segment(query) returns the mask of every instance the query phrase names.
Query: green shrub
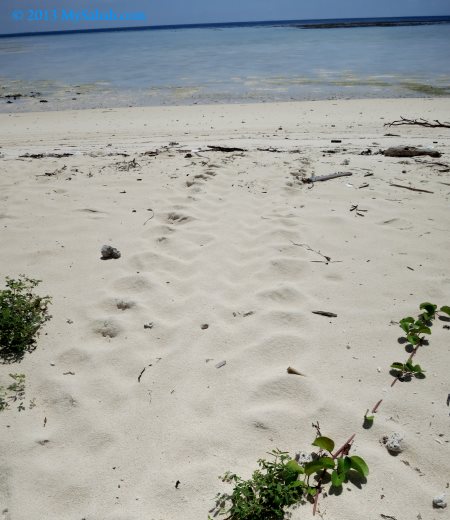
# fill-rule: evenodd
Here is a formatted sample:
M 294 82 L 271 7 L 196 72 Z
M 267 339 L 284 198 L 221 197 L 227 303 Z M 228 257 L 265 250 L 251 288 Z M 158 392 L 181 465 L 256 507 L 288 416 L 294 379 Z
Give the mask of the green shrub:
M 336 444 L 332 439 L 320 435 L 319 425 L 316 426 L 318 435 L 312 444 L 317 450 L 311 454 L 310 460 L 304 462 L 294 459 L 286 452 L 275 450 L 269 454 L 275 458 L 272 462 L 262 459 L 258 461 L 259 468 L 253 474 L 251 479 L 245 480 L 235 474 L 227 473 L 221 477 L 222 481 L 235 485 L 232 494 L 222 493 L 217 496 L 215 507 L 210 511 L 214 516 L 225 515 L 227 520 L 283 520 L 289 516 L 288 507 L 302 505 L 308 500 L 314 502 L 313 515 L 316 511 L 319 497 L 324 490 L 326 483 L 330 485 L 329 491 L 340 493 L 344 483 L 350 479 L 359 478 L 360 483 L 364 483 L 369 472 L 367 464 L 361 457 L 348 455 L 352 446 L 354 435 L 338 450 L 333 453 Z
M 0 290 L 0 357 L 5 362 L 9 362 L 21 360 L 26 352 L 32 352 L 36 347 L 36 341 L 41 328 L 51 317 L 47 312 L 52 298 L 47 296 L 41 297 L 33 293 L 33 290 L 41 281 L 28 278 L 24 275 L 20 275 L 18 279 L 6 278 L 6 289 Z

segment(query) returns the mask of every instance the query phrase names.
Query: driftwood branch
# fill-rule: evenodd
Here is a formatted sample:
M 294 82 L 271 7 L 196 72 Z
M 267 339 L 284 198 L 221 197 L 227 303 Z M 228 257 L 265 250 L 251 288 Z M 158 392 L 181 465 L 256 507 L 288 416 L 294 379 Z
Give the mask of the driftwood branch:
M 388 126 L 389 127 L 393 126 L 408 125 L 414 125 L 421 126 L 429 128 L 450 128 L 450 123 L 448 122 L 441 123 L 439 120 L 434 120 L 431 122 L 426 120 L 422 118 L 416 119 L 408 119 L 401 116 L 401 119 L 394 121 L 390 123 L 386 123 L 384 126 Z
M 406 189 L 412 191 L 418 192 L 425 193 L 433 194 L 434 192 L 427 190 L 421 189 L 403 185 L 391 183 L 390 186 L 392 186 Z
M 434 149 L 424 148 L 420 148 L 412 146 L 399 146 L 389 148 L 381 152 L 384 156 L 391 157 L 405 157 L 426 156 L 426 155 L 439 158 L 442 154 Z
M 311 178 L 305 179 L 302 181 L 305 183 L 310 183 L 326 181 L 331 179 L 340 178 L 338 177 L 352 176 L 352 173 L 348 172 L 339 172 L 333 174 L 322 176 L 312 176 Z
M 242 148 L 236 147 L 216 146 L 212 145 L 208 145 L 208 147 L 211 151 L 224 152 L 246 152 L 247 150 Z

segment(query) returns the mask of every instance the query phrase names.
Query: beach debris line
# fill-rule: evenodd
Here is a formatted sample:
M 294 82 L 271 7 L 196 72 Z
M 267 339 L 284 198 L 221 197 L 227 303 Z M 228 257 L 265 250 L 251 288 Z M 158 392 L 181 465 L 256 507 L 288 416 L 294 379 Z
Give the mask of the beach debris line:
M 339 172 L 331 174 L 322 176 L 313 176 L 309 178 L 303 179 L 303 183 L 308 183 L 321 182 L 341 177 L 350 176 L 354 175 L 350 172 Z
M 69 157 L 75 155 L 72 153 L 43 153 L 33 154 L 27 153 L 23 155 L 18 156 L 20 157 L 18 158 L 30 158 L 34 159 L 51 158 L 62 158 Z
M 114 259 L 118 259 L 122 256 L 119 250 L 109 245 L 103 245 L 101 249 L 101 259 L 103 260 Z
M 319 315 L 332 318 L 338 317 L 338 315 L 332 312 L 324 311 L 312 311 L 313 314 Z
M 416 188 L 409 186 L 402 185 L 394 183 L 390 183 L 390 186 L 406 189 L 412 191 L 423 193 L 433 194 L 434 192 L 428 190 Z
M 450 122 L 446 122 L 442 123 L 438 120 L 429 121 L 422 118 L 416 119 L 412 119 L 404 118 L 402 115 L 400 120 L 396 120 L 389 123 L 385 123 L 384 127 L 385 126 L 392 127 L 390 126 L 411 125 L 416 125 L 425 127 L 430 128 L 450 128 Z
M 391 147 L 381 151 L 381 154 L 388 157 L 404 157 L 427 156 L 439 158 L 443 155 L 436 150 L 429 148 L 424 148 L 412 146 L 398 146 L 396 147 Z

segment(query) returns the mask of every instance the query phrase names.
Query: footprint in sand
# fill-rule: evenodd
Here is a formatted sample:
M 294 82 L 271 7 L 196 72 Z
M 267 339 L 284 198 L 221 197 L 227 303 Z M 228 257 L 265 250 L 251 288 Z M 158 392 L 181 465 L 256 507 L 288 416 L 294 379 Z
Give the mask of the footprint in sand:
M 181 214 L 179 214 L 175 212 L 170 212 L 167 217 L 168 222 L 172 224 L 176 224 L 175 223 L 179 224 L 185 222 L 191 221 L 192 219 L 191 217 L 185 216 Z
M 110 318 L 102 320 L 98 320 L 93 323 L 92 328 L 93 332 L 106 338 L 113 338 L 117 337 L 120 333 L 121 329 L 117 322 Z

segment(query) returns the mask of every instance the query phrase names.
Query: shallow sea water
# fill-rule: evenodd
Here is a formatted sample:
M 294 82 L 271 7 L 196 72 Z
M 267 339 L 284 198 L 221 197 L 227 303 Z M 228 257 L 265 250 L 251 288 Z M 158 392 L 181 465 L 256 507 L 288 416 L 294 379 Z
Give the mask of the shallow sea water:
M 302 29 L 290 26 L 203 28 L 51 35 L 0 39 L 0 111 L 38 110 L 147 105 L 210 103 L 238 103 L 341 98 L 395 97 L 418 96 L 450 96 L 450 24 L 417 26 Z M 22 94 L 16 99 L 3 97 L 12 94 Z

